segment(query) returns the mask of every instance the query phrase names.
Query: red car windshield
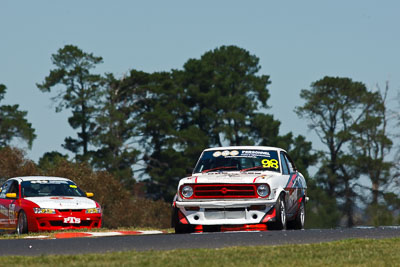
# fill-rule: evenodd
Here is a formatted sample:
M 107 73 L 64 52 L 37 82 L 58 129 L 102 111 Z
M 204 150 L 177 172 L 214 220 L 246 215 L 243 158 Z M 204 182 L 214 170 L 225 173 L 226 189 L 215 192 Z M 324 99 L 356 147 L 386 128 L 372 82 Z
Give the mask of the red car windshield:
M 68 181 L 48 180 L 44 180 L 42 181 L 25 181 L 21 183 L 21 189 L 22 197 L 36 197 L 59 196 L 71 196 L 82 197 L 86 196 L 83 191 L 78 188 L 74 183 Z

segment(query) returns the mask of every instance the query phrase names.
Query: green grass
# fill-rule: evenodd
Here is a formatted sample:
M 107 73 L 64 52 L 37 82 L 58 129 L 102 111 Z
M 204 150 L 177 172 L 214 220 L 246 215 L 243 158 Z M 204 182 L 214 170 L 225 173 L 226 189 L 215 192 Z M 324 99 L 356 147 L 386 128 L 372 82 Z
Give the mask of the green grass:
M 375 266 L 400 266 L 400 238 L 392 239 L 356 239 L 317 244 L 297 245 L 271 246 L 243 247 L 236 247 L 216 249 L 200 249 L 138 252 L 134 251 L 126 252 L 61 256 L 38 256 L 34 257 L 18 256 L 6 256 L 0 257 L 0 265 L 5 266 L 9 265 L 18 266 L 130 266 L 205 266 L 209 267 L 214 266 Z

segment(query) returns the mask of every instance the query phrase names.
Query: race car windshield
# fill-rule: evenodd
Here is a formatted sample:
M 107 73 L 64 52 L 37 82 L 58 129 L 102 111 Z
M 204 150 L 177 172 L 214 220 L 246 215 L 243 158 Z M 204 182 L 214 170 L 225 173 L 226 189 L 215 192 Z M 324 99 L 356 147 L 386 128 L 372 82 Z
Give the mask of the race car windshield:
M 38 197 L 59 196 L 65 196 L 86 197 L 85 193 L 81 190 L 73 183 L 69 181 L 47 180 L 41 181 L 23 181 L 21 184 L 21 193 L 23 197 Z
M 211 151 L 204 151 L 194 170 L 194 173 L 219 172 L 226 171 L 240 171 L 244 172 L 249 171 L 267 171 L 280 172 L 279 160 L 277 151 L 271 150 L 215 150 Z

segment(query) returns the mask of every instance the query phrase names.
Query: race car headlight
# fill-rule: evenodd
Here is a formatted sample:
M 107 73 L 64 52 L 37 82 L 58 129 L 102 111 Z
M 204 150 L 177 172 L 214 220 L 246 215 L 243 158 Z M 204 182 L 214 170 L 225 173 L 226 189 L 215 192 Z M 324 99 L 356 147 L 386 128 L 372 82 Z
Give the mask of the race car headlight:
M 85 213 L 88 214 L 102 213 L 101 212 L 101 208 L 89 208 L 91 209 L 86 209 Z
M 55 209 L 43 208 L 33 208 L 34 213 L 37 214 L 54 214 L 56 213 Z
M 261 197 L 266 197 L 270 194 L 270 190 L 268 185 L 262 184 L 257 187 L 257 194 Z
M 183 197 L 188 198 L 190 198 L 193 194 L 193 188 L 190 186 L 187 185 L 183 187 L 181 191 Z

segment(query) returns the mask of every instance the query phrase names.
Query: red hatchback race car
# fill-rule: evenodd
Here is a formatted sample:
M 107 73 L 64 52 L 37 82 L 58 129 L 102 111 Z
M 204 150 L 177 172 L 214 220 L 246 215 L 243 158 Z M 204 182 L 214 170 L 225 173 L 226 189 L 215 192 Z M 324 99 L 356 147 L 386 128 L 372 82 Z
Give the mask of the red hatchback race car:
M 41 176 L 29 176 L 27 177 L 17 177 L 9 179 L 0 187 L 0 231 L 15 232 L 19 234 L 30 232 L 86 228 L 100 228 L 102 220 L 102 213 L 100 205 L 87 197 L 93 197 L 93 193 L 84 193 L 73 181 L 65 178 Z

